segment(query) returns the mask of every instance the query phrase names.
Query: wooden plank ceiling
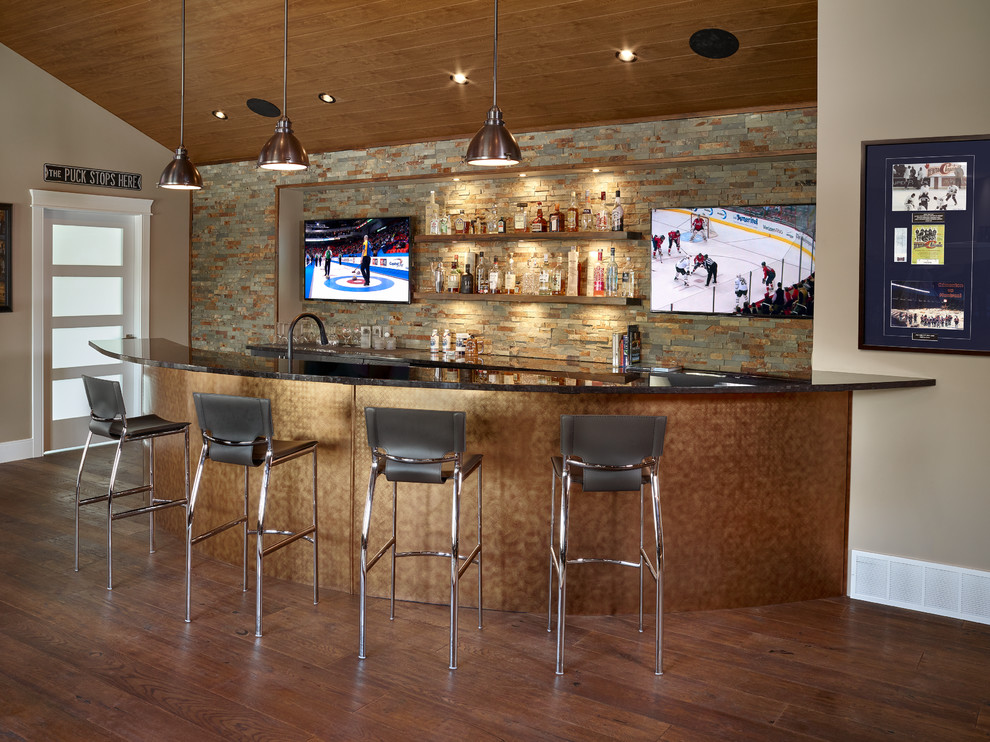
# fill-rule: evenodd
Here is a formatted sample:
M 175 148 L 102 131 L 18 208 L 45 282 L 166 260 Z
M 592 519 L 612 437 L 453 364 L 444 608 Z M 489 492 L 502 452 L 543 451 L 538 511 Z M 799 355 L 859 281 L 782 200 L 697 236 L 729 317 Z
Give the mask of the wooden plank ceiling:
M 816 100 L 817 0 L 502 0 L 499 7 L 498 101 L 511 132 L 763 108 L 814 105 Z M 310 153 L 474 135 L 492 102 L 492 0 L 293 0 L 289 3 L 287 112 L 297 135 Z M 171 150 L 178 145 L 180 86 L 180 0 L 48 0 L 0 3 L 0 42 Z M 277 0 L 186 0 L 185 144 L 196 164 L 253 159 L 274 129 L 274 120 L 249 111 L 246 99 L 261 98 L 282 106 L 283 4 Z M 692 33 L 703 28 L 723 28 L 739 37 L 740 51 L 725 60 L 709 59 L 694 54 L 687 44 Z M 624 46 L 637 50 L 639 62 L 623 64 L 613 54 Z M 472 83 L 462 87 L 449 80 L 455 71 L 467 74 Z M 339 101 L 330 105 L 317 100 L 318 93 L 329 92 Z M 230 117 L 222 122 L 210 114 L 217 108 Z

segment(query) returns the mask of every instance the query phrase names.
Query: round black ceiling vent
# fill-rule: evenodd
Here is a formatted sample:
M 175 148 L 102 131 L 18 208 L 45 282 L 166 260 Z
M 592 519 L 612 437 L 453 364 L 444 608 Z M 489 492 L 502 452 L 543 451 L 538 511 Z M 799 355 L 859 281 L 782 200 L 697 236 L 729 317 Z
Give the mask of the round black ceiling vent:
M 248 108 L 253 112 L 259 115 L 267 117 L 279 117 L 281 112 L 278 106 L 264 99 L 249 98 L 246 103 Z
M 733 55 L 739 48 L 739 42 L 736 36 L 726 30 L 713 28 L 698 30 L 690 38 L 689 44 L 691 49 L 700 56 L 713 59 L 722 59 Z

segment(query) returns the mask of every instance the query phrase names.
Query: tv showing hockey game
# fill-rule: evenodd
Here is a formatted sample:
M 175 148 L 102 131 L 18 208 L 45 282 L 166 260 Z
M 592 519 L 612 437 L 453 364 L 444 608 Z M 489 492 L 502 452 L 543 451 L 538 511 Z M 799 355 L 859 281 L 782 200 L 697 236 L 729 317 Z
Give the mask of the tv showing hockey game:
M 382 217 L 376 218 L 313 219 L 304 221 L 303 298 L 307 300 L 350 301 L 386 303 L 411 303 L 410 264 L 410 217 Z
M 778 204 L 774 205 L 655 208 L 651 210 L 650 311 L 657 312 L 739 314 L 770 316 L 810 317 L 813 313 L 815 258 L 815 204 Z

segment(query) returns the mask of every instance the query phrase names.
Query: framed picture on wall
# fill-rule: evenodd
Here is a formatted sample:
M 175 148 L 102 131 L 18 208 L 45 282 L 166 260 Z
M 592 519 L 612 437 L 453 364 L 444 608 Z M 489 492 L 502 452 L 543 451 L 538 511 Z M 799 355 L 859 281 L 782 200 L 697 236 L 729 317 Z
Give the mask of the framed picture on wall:
M 961 353 L 990 353 L 990 135 L 967 137 L 872 141 L 863 143 L 862 190 L 861 197 L 860 348 Z
M 11 226 L 12 204 L 0 204 L 0 311 L 12 311 L 11 296 L 11 277 L 12 255 L 11 239 L 12 231 Z

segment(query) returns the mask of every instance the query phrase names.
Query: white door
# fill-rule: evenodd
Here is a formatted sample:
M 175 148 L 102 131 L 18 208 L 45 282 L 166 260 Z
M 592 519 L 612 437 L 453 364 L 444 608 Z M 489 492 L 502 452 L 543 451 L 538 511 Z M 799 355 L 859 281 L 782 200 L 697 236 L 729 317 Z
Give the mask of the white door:
M 114 360 L 90 348 L 89 341 L 119 338 L 143 334 L 147 326 L 142 269 L 146 264 L 147 216 L 138 204 L 151 203 L 135 199 L 88 197 L 79 204 L 113 207 L 102 210 L 59 208 L 62 198 L 35 213 L 36 238 L 41 238 L 35 266 L 35 365 L 35 404 L 45 412 L 34 417 L 43 427 L 40 441 L 37 429 L 34 434 L 36 450 L 40 442 L 44 452 L 82 446 L 85 440 L 89 418 L 89 408 L 81 378 L 84 374 L 120 381 L 128 414 L 141 415 L 140 366 Z M 121 213 L 120 207 L 135 207 L 131 213 Z

